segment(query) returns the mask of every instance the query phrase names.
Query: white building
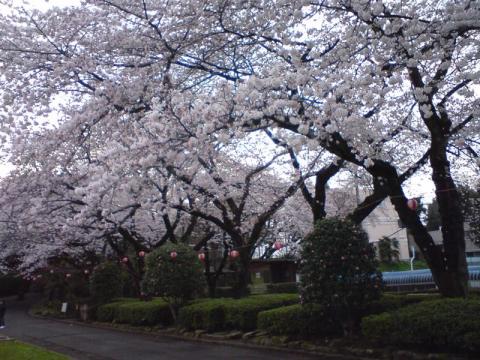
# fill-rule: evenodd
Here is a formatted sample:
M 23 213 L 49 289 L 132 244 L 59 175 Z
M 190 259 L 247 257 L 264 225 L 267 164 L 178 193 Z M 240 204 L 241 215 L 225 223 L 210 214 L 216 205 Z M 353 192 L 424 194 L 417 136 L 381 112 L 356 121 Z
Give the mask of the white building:
M 375 243 L 379 241 L 379 239 L 385 236 L 397 239 L 399 243 L 399 260 L 407 260 L 410 258 L 408 237 L 407 236 L 407 229 L 399 226 L 400 222 L 397 214 L 389 198 L 387 198 L 379 204 L 373 212 L 362 222 L 362 226 L 369 236 L 369 240 L 371 243 Z

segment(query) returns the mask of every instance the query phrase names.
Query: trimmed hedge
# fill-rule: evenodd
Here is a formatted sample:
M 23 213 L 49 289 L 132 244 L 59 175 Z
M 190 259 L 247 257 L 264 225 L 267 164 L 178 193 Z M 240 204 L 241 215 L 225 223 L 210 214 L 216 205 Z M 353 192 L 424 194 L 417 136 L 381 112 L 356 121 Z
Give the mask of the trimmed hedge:
M 403 294 L 383 294 L 381 298 L 373 301 L 367 304 L 364 314 L 369 315 L 380 314 L 384 312 L 393 311 L 399 309 L 408 305 L 419 303 L 423 301 L 435 300 L 440 298 L 440 294 L 411 294 L 407 295 Z
M 113 300 L 113 302 L 99 306 L 97 307 L 96 314 L 96 318 L 98 321 L 105 322 L 113 322 L 115 318 L 118 307 L 122 304 L 128 302 L 133 302 L 137 300 L 135 299 L 119 298 Z
M 362 331 L 365 337 L 382 344 L 425 347 L 449 350 L 459 350 L 480 351 L 480 319 L 478 315 L 480 311 L 480 299 L 440 299 L 438 300 L 425 301 L 402 308 L 396 311 L 368 316 L 362 320 Z
M 212 332 L 222 330 L 225 328 L 225 305 L 233 300 L 231 299 L 218 298 L 220 299 L 213 299 L 194 303 L 194 304 L 181 308 L 177 319 L 179 326 L 183 327 L 190 330 L 203 329 Z
M 258 328 L 274 335 L 296 335 L 299 337 L 308 337 L 316 335 L 321 336 L 333 336 L 342 334 L 342 330 L 340 324 L 329 321 L 320 305 L 306 305 L 302 306 L 298 304 L 265 311 L 258 314 Z M 370 303 L 365 309 L 364 314 L 369 315 L 382 313 L 386 311 L 391 311 L 399 309 L 408 305 L 439 298 L 438 294 L 420 295 L 410 295 L 384 294 L 381 298 Z
M 268 293 L 297 293 L 299 292 L 298 285 L 296 282 L 285 282 L 283 283 L 270 283 L 266 284 L 267 292 Z
M 342 329 L 340 324 L 329 321 L 322 307 L 318 305 L 303 306 L 298 304 L 283 307 L 260 312 L 258 315 L 258 329 L 266 331 L 274 335 L 281 335 L 296 336 L 302 338 L 316 335 L 325 336 L 334 336 L 342 334 Z
M 97 310 L 97 320 L 105 322 L 109 322 L 126 323 L 132 325 L 142 325 L 151 326 L 160 324 L 163 325 L 169 325 L 173 323 L 173 318 L 168 304 L 163 300 L 159 299 L 155 299 L 151 301 L 127 300 L 122 299 L 118 301 L 100 306 Z
M 224 298 L 220 299 L 211 299 L 197 302 L 193 304 L 180 309 L 178 320 L 178 325 L 190 330 L 199 329 L 203 329 L 211 332 L 229 329 L 235 329 L 245 331 L 256 329 L 257 325 L 257 316 L 261 311 L 292 304 L 300 302 L 297 294 L 270 294 L 268 295 L 256 295 L 245 298 L 239 299 Z

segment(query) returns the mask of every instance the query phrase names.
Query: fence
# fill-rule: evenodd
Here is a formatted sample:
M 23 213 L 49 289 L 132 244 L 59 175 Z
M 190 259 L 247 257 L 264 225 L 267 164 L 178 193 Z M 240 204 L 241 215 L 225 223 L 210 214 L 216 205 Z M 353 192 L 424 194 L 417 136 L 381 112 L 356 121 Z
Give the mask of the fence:
M 399 291 L 421 291 L 425 290 L 436 289 L 430 269 L 423 269 L 421 270 L 390 272 L 383 272 L 383 282 L 388 290 Z M 469 276 L 469 286 L 472 288 L 480 289 L 480 266 L 468 266 Z

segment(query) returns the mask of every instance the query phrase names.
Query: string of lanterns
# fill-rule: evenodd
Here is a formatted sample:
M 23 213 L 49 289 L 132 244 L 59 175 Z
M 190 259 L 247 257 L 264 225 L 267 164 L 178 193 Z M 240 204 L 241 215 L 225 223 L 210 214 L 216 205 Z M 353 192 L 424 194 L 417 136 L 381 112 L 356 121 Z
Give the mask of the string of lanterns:
M 407 201 L 407 205 L 410 210 L 415 211 L 418 209 L 418 201 L 413 198 Z M 231 259 L 235 259 L 240 256 L 240 252 L 236 249 L 229 251 L 228 255 Z M 286 245 L 279 241 L 275 241 L 273 244 L 273 248 L 276 250 L 281 250 Z M 205 253 L 202 252 L 198 254 L 199 261 L 203 262 L 207 259 Z M 175 250 L 170 253 L 170 257 L 173 261 L 177 258 L 178 254 Z M 142 250 L 143 251 L 139 251 L 138 256 L 141 258 L 145 257 L 146 253 Z M 125 257 L 121 259 L 123 263 L 127 263 L 129 258 Z
M 417 200 L 414 198 L 407 200 L 406 206 L 412 211 L 416 211 L 419 205 Z M 228 257 L 234 260 L 240 256 L 240 252 L 235 249 L 228 252 Z M 272 245 L 275 250 L 281 250 L 285 245 L 285 244 L 277 240 Z M 206 259 L 206 255 L 203 251 L 197 255 L 200 262 L 204 262 Z M 142 259 L 148 254 L 143 250 L 138 251 L 138 257 Z M 173 261 L 177 258 L 178 254 L 175 250 L 170 253 L 170 257 Z M 127 256 L 123 256 L 120 261 L 124 264 L 126 264 L 129 262 L 129 258 Z M 40 274 L 27 279 L 37 280 L 42 278 L 41 274 Z M 72 277 L 72 273 L 66 273 L 65 277 L 67 280 Z M 90 274 L 90 270 L 86 269 L 82 272 L 87 276 Z M 49 273 L 53 275 L 54 271 L 52 268 Z
M 413 198 L 406 201 L 408 202 L 406 204 L 410 210 L 415 211 L 418 209 L 418 201 Z M 235 249 L 229 251 L 228 256 L 234 260 L 240 256 L 240 252 Z M 277 240 L 272 245 L 275 250 L 281 250 L 285 245 L 285 244 Z M 200 252 L 197 256 L 198 256 L 199 261 L 204 262 L 206 259 L 206 255 L 204 252 Z M 138 257 L 142 259 L 148 254 L 143 250 L 138 251 Z M 170 253 L 170 257 L 173 261 L 177 258 L 178 254 L 175 250 Z M 126 264 L 129 262 L 129 258 L 127 256 L 123 256 L 120 261 L 124 264 Z M 40 274 L 30 278 L 33 280 L 41 279 L 42 275 Z M 87 276 L 91 273 L 87 268 L 82 272 Z M 72 273 L 66 273 L 65 276 L 67 280 L 72 277 Z M 54 273 L 54 269 L 50 269 L 50 274 Z

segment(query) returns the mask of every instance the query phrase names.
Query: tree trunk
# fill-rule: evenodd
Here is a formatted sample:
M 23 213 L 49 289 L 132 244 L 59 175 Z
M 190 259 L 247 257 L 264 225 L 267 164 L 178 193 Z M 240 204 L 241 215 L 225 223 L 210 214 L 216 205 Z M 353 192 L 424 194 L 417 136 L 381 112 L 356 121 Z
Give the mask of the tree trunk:
M 460 196 L 450 173 L 450 164 L 447 157 L 447 137 L 440 134 L 432 134 L 432 140 L 430 156 L 430 162 L 432 170 L 432 179 L 435 185 L 437 200 L 441 219 L 442 229 L 441 227 L 444 249 L 444 262 L 443 266 L 444 271 L 440 275 L 440 280 L 448 291 L 443 295 L 450 296 L 466 296 L 468 292 L 468 266 L 466 261 L 465 246 L 464 221 L 461 208 Z
M 465 254 L 465 247 L 462 216 L 459 208 L 453 201 L 451 209 L 447 205 L 444 211 L 447 211 L 452 218 L 460 222 L 457 224 L 449 224 L 451 220 L 442 218 L 442 222 L 446 228 L 442 232 L 443 236 L 444 250 L 441 245 L 436 245 L 425 227 L 421 222 L 416 212 L 408 208 L 407 203 L 408 200 L 403 192 L 399 178 L 395 170 L 390 164 L 380 161 L 376 161 L 375 166 L 369 169 L 372 175 L 384 179 L 384 185 L 388 190 L 390 198 L 402 222 L 408 227 L 427 262 L 431 270 L 433 278 L 442 295 L 448 297 L 465 297 L 468 292 L 468 271 Z M 453 233 L 452 227 L 456 229 L 459 233 Z M 454 190 L 454 185 L 452 180 L 451 184 Z M 449 201 L 444 199 L 444 202 Z
M 250 274 L 249 270 L 250 260 L 249 250 L 245 249 L 240 249 L 240 257 L 236 260 L 237 264 L 237 268 L 236 281 L 233 288 L 234 297 L 239 298 L 244 297 L 249 295 L 249 291 L 248 286 L 250 282 Z

